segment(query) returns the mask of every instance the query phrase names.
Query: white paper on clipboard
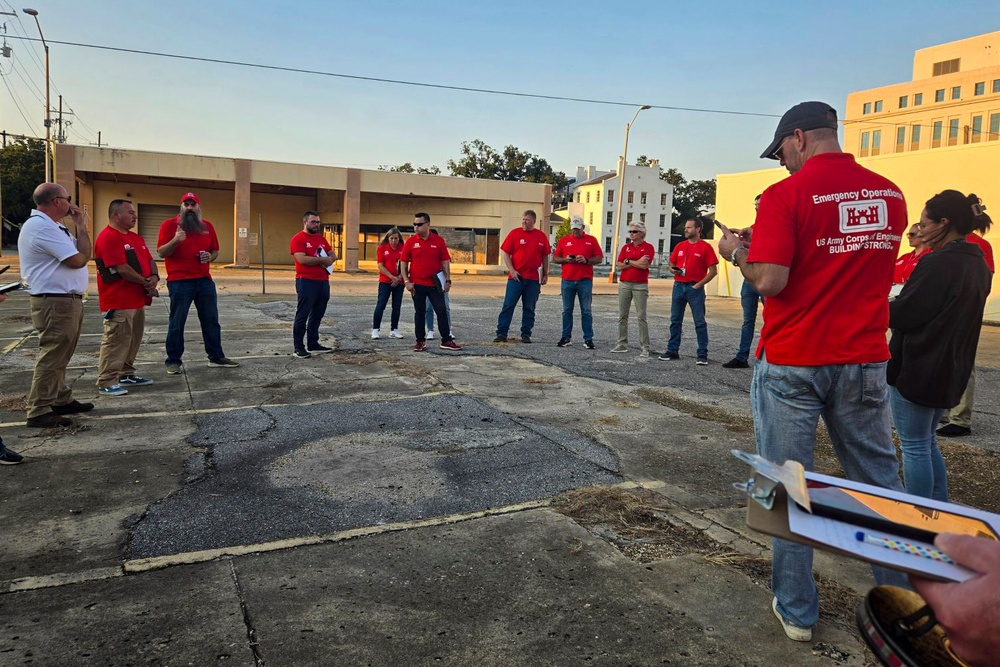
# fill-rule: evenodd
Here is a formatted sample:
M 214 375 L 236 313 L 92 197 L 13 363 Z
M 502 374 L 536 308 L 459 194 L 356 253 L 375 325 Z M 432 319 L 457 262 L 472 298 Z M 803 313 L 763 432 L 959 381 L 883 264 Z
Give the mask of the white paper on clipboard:
M 320 247 L 318 250 L 317 255 L 319 257 L 327 257 L 328 255 L 324 248 Z M 333 265 L 331 265 L 324 267 L 327 273 L 332 275 L 333 271 Z

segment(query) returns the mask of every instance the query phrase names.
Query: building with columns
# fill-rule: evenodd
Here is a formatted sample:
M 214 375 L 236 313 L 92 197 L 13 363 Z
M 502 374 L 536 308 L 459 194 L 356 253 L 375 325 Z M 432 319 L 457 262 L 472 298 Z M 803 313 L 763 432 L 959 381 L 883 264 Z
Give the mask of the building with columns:
M 339 253 L 336 269 L 346 271 L 375 267 L 375 249 L 383 234 L 394 225 L 410 234 L 414 212 L 423 211 L 431 215 L 434 228 L 447 240 L 455 264 L 471 271 L 500 266 L 499 245 L 506 233 L 519 225 L 523 210 L 534 209 L 540 221 L 548 221 L 551 213 L 551 185 L 474 179 L 345 168 L 56 144 L 56 179 L 89 214 L 94 238 L 107 224 L 107 207 L 116 197 L 133 201 L 139 216 L 137 232 L 154 246 L 161 221 L 178 214 L 182 194 L 191 190 L 200 196 L 204 217 L 215 225 L 221 245 L 219 260 L 240 267 L 261 264 L 293 264 L 288 245 L 290 237 L 302 229 L 302 212 L 318 210 L 324 222 L 324 232 Z

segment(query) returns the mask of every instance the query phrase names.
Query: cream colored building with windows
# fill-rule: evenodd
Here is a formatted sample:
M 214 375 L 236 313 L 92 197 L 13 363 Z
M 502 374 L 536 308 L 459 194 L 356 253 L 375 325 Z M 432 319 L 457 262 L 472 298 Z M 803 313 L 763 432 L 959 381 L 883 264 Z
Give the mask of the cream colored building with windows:
M 996 259 L 1000 260 L 1000 66 L 1000 31 L 987 34 L 923 49 L 914 54 L 913 81 L 852 93 L 848 95 L 842 140 L 843 149 L 856 155 L 860 164 L 896 182 L 906 197 L 910 223 L 917 222 L 926 200 L 946 188 L 979 195 L 996 225 L 985 237 L 993 246 Z M 717 175 L 716 216 L 734 226 L 749 225 L 754 219 L 753 198 L 765 189 L 788 175 L 783 168 L 770 168 L 757 171 Z M 743 277 L 728 262 L 720 270 L 720 279 L 706 287 L 721 295 L 738 296 Z M 986 306 L 986 320 L 1000 321 L 1000 290 L 994 275 L 994 287 Z M 770 140 L 771 134 L 760 137 L 762 147 Z M 762 166 L 776 165 L 772 160 L 762 160 Z M 910 250 L 904 240 L 900 254 Z
M 627 237 L 628 224 L 641 221 L 647 228 L 646 240 L 657 250 L 656 262 L 665 261 L 670 251 L 671 218 L 673 203 L 673 186 L 660 178 L 659 160 L 652 160 L 649 166 L 628 165 L 625 171 L 624 196 L 620 234 L 619 249 Z M 619 193 L 619 180 L 616 172 L 598 172 L 593 166 L 585 170 L 578 167 L 578 181 L 567 209 L 570 215 L 581 215 L 587 226 L 586 231 L 600 241 L 605 255 L 605 264 L 609 264 Z M 589 180 L 579 181 L 579 175 L 590 175 Z
M 107 212 L 111 200 L 122 197 L 135 203 L 139 218 L 137 231 L 154 247 L 161 221 L 178 214 L 181 194 L 193 190 L 201 199 L 204 216 L 215 225 L 221 245 L 219 261 L 239 266 L 294 263 L 288 249 L 290 238 L 302 229 L 302 212 L 317 209 L 323 220 L 323 231 L 342 259 L 334 266 L 339 270 L 376 269 L 375 249 L 381 237 L 393 226 L 399 226 L 405 235 L 412 233 L 413 213 L 421 211 L 431 214 L 433 227 L 447 240 L 455 270 L 474 272 L 500 267 L 499 244 L 507 232 L 519 225 L 524 209 L 534 209 L 542 220 L 549 220 L 551 209 L 551 185 L 499 181 L 189 155 L 56 144 L 56 180 L 90 213 L 92 238 L 108 224 Z

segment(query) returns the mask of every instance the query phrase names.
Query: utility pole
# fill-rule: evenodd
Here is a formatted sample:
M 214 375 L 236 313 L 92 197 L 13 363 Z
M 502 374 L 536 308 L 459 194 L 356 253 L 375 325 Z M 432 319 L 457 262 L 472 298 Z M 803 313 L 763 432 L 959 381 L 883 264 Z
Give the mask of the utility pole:
M 2 173 L 0 173 L 0 255 L 2 255 L 3 224 L 2 185 Z M 3 57 L 10 58 L 12 50 L 8 45 L 6 41 L 6 22 L 3 26 L 4 39 L 1 53 Z M 7 134 L 4 130 L 2 133 L 2 147 L 6 150 L 7 140 Z M 18 16 L 13 12 L 0 12 L 0 15 L 9 16 Z

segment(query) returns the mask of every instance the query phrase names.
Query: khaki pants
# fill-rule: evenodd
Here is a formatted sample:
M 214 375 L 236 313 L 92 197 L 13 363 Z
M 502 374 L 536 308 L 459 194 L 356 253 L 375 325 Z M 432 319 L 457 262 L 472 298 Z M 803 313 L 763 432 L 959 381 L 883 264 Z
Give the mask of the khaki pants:
M 619 301 L 619 322 L 618 345 L 628 346 L 628 321 L 630 306 L 634 302 L 638 320 L 640 345 L 643 350 L 648 350 L 650 346 L 647 318 L 648 284 L 621 281 L 619 285 L 618 293 Z
M 958 404 L 949 412 L 947 420 L 948 424 L 971 428 L 971 419 L 974 402 L 975 388 L 975 378 L 976 380 L 975 368 L 973 368 L 966 388 Z
M 103 321 L 104 332 L 101 344 L 99 362 L 99 372 L 97 382 L 98 388 L 105 388 L 117 384 L 121 376 L 135 374 L 134 362 L 144 333 L 144 309 L 140 309 L 114 310 L 110 317 L 105 317 Z
M 32 323 L 39 335 L 39 346 L 30 391 L 28 397 L 27 418 L 33 418 L 50 412 L 53 405 L 64 405 L 73 401 L 72 392 L 65 382 L 66 369 L 78 343 L 83 317 L 83 304 L 81 299 L 68 297 L 52 297 L 30 296 L 30 307 Z

